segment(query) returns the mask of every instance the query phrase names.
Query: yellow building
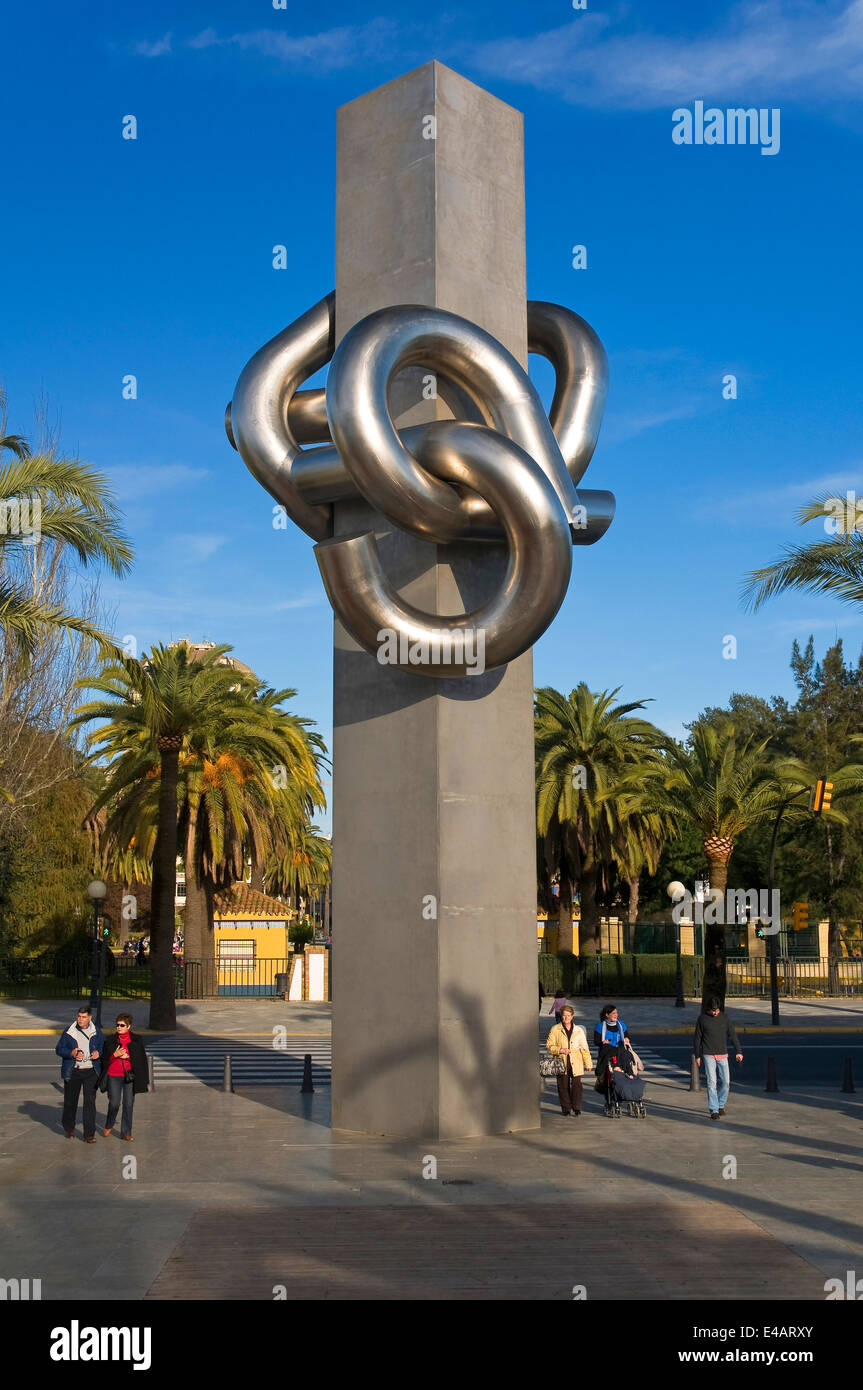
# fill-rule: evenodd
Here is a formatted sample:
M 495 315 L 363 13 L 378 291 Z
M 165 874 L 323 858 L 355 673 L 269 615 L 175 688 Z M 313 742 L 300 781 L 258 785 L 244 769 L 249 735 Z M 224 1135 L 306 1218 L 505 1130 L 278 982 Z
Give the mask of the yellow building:
M 263 972 L 275 980 L 275 974 L 286 971 L 291 947 L 288 934 L 290 922 L 296 914 L 283 902 L 251 888 L 249 884 L 242 881 L 216 894 L 214 902 L 214 943 L 219 975 L 219 995 L 248 995 L 259 990 Z

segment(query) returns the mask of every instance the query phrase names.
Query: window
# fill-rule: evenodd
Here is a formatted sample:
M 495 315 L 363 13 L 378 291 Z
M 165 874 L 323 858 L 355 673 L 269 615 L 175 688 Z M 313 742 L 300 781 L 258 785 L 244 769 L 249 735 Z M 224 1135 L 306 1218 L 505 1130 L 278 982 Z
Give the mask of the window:
M 220 939 L 219 946 L 219 966 L 253 966 L 255 959 L 255 946 L 253 940 L 226 941 Z

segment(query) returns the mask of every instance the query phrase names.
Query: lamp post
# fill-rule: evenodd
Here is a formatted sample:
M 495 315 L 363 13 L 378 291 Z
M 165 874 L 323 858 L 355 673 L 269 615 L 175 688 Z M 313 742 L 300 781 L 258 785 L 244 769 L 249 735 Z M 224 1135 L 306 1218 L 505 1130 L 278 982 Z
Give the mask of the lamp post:
M 683 982 L 681 948 L 681 928 L 679 918 L 676 922 L 676 993 L 675 1008 L 685 1008 L 685 1002 L 683 992 Z M 676 903 L 682 900 L 686 891 L 684 885 L 678 881 L 674 881 L 667 886 L 667 892 L 672 902 Z
M 102 963 L 100 953 L 101 945 L 99 937 L 99 905 L 108 892 L 104 881 L 94 880 L 88 885 L 87 892 L 93 903 L 93 945 L 91 977 L 90 1009 L 97 1009 L 96 1020 L 97 1026 L 101 1027 L 101 1005 Z

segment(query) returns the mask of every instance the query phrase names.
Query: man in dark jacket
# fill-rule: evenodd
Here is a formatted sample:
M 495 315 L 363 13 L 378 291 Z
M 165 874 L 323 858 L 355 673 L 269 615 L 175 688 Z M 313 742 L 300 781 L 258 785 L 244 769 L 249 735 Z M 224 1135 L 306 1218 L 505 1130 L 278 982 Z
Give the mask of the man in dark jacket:
M 744 1061 L 741 1047 L 732 1023 L 722 1009 L 719 998 L 713 997 L 706 1000 L 706 1007 L 697 1020 L 694 1036 L 693 1051 L 698 1066 L 703 1055 L 707 1080 L 709 1112 L 711 1120 L 717 1120 L 724 1115 L 730 1084 L 728 1056 L 728 1043 L 733 1049 L 737 1063 Z
M 95 1142 L 96 1114 L 96 1089 L 101 1067 L 101 1055 L 105 1036 L 92 1020 L 91 1008 L 85 1005 L 78 1009 L 76 1021 L 61 1036 L 55 1049 L 56 1054 L 62 1058 L 61 1073 L 64 1089 L 62 1125 L 67 1138 L 73 1138 L 79 1097 L 83 1089 L 83 1120 L 84 1140 L 89 1143 Z

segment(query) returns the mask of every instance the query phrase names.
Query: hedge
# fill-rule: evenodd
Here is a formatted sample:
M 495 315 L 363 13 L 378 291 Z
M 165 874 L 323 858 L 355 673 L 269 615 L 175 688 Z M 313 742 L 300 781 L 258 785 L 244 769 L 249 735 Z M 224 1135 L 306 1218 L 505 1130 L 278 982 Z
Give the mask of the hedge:
M 629 996 L 672 996 L 676 994 L 676 956 L 672 954 L 615 955 L 605 954 L 600 957 L 578 957 L 568 952 L 555 955 L 543 954 L 538 955 L 539 979 L 546 995 L 552 995 L 559 986 L 566 995 L 593 994 Z M 695 958 L 684 956 L 682 960 L 684 994 L 691 997 L 698 993 L 695 983 Z

